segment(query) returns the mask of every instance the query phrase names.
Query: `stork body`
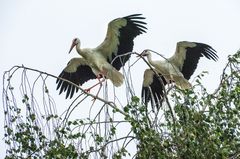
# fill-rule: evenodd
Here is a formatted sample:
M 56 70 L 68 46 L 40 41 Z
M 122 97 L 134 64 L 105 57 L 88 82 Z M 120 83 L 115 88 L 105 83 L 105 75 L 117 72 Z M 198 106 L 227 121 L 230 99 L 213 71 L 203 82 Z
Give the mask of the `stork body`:
M 158 61 L 153 61 L 150 53 L 146 53 L 148 54 L 147 57 L 150 64 L 154 67 L 156 72 L 162 75 L 165 79 L 167 83 L 170 83 L 170 81 L 175 81 L 176 85 L 183 89 L 187 89 L 191 88 L 191 84 L 184 78 L 184 76 L 179 68 L 174 62 L 175 61 L 170 60 Z
M 158 60 L 159 61 L 152 60 L 151 52 L 149 50 L 145 50 L 142 54 L 142 56 L 147 56 L 149 63 L 154 67 L 154 71 L 158 74 L 156 74 L 150 69 L 145 70 L 144 74 L 144 78 L 142 90 L 142 97 L 143 101 L 147 104 L 151 99 L 151 103 L 159 106 L 159 102 L 162 98 L 164 94 L 163 87 L 168 83 L 175 82 L 177 86 L 178 86 L 182 89 L 187 89 L 191 88 L 191 85 L 188 80 L 189 80 L 191 76 L 194 72 L 197 67 L 198 62 L 200 58 L 204 56 L 209 59 L 216 61 L 218 57 L 215 50 L 210 46 L 206 44 L 193 42 L 182 41 L 177 43 L 175 54 L 173 56 L 162 61 Z M 159 79 L 160 76 L 161 82 Z
M 80 49 L 80 40 L 77 38 L 76 37 L 73 41 L 73 43 L 76 43 L 76 49 L 80 56 L 81 55 L 88 63 L 88 64 L 97 78 L 98 77 L 104 76 L 106 78 L 111 80 L 114 86 L 119 87 L 121 84 L 122 86 L 123 80 L 124 78 L 122 74 L 111 65 L 99 50 L 95 49 L 91 49 L 87 48 L 83 49 Z
M 145 32 L 147 28 L 145 27 L 146 23 L 141 20 L 146 19 L 140 15 L 142 14 L 135 14 L 124 17 L 115 19 L 108 24 L 107 34 L 104 40 L 98 47 L 94 48 L 80 48 L 80 41 L 78 38 L 74 38 L 69 53 L 75 46 L 78 53 L 83 58 L 75 58 L 71 59 L 65 68 L 58 77 L 71 81 L 77 85 L 81 85 L 85 82 L 89 80 L 103 77 L 111 80 L 114 86 L 120 86 L 123 82 L 123 76 L 118 70 L 127 62 L 130 57 L 130 54 L 124 55 L 124 54 L 133 50 L 134 41 L 133 41 L 135 37 Z M 72 98 L 75 91 L 77 92 L 78 90 L 75 86 L 65 81 L 57 79 L 57 89 L 61 89 L 60 90 L 59 94 L 66 91 L 66 98 Z

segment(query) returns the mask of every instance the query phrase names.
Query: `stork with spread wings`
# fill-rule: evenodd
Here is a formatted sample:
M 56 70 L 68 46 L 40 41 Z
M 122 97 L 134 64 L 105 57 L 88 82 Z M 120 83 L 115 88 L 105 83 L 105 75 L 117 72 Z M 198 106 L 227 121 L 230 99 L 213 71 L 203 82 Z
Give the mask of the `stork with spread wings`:
M 76 45 L 76 51 L 83 57 L 79 58 L 74 58 L 69 61 L 67 65 L 61 73 L 59 77 L 67 80 L 72 82 L 77 85 L 81 85 L 85 82 L 89 80 L 103 77 L 112 81 L 113 85 L 117 87 L 123 84 L 123 75 L 119 71 L 122 66 L 129 60 L 130 54 L 123 55 L 133 50 L 134 42 L 134 38 L 139 35 L 146 32 L 147 28 L 145 27 L 146 23 L 141 20 L 146 19 L 140 15 L 142 14 L 135 14 L 113 20 L 108 24 L 107 34 L 104 41 L 96 48 L 80 48 L 80 41 L 78 38 L 74 38 L 69 53 Z M 60 90 L 59 94 L 66 91 L 66 98 L 70 97 L 71 98 L 73 97 L 74 93 L 78 91 L 78 88 L 71 84 L 63 80 L 57 79 L 57 89 L 61 89 Z
M 151 52 L 149 50 L 145 50 L 141 55 L 143 56 L 147 56 L 148 61 L 150 65 L 154 67 L 156 74 L 150 69 L 146 69 L 144 73 L 144 78 L 142 88 L 142 100 L 146 105 L 150 100 L 152 104 L 158 106 L 159 108 L 159 104 L 162 99 L 164 95 L 163 88 L 167 83 L 171 83 L 173 82 L 182 89 L 187 89 L 191 88 L 191 83 L 188 81 L 196 69 L 200 58 L 204 56 L 208 59 L 212 60 L 217 61 L 218 57 L 215 50 L 210 46 L 206 44 L 202 43 L 183 41 L 177 43 L 175 54 L 171 57 L 165 60 L 159 61 L 161 60 L 152 60 Z

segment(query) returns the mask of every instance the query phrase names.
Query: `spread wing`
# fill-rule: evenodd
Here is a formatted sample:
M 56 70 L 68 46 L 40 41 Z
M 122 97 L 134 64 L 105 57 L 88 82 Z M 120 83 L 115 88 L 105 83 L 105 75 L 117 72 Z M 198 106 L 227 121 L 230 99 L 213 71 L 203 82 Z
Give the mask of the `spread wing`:
M 74 58 L 70 60 L 67 65 L 61 73 L 60 73 L 59 77 L 60 77 L 67 80 L 72 82 L 77 85 L 81 85 L 85 82 L 91 79 L 95 79 L 96 77 L 92 70 L 85 60 L 82 58 Z M 65 81 L 59 79 L 58 78 L 56 82 L 57 84 L 57 90 L 60 89 L 59 95 L 60 94 L 63 92 L 66 92 L 66 98 L 70 97 L 70 99 L 71 99 L 74 93 L 78 91 L 78 88 L 71 84 Z
M 161 107 L 160 106 L 160 104 L 164 94 L 163 90 L 163 88 L 167 84 L 167 82 L 164 77 L 160 74 L 158 74 L 162 81 L 161 83 L 157 75 L 150 69 L 146 69 L 144 73 L 144 78 L 142 88 L 142 93 L 141 95 L 143 103 L 144 103 L 147 105 L 150 100 L 151 102 L 152 107 L 156 105 L 157 108 Z M 163 82 L 164 86 L 162 84 L 162 82 Z
M 123 66 L 130 57 L 130 53 L 129 55 L 121 56 L 128 52 L 131 52 L 133 49 L 134 41 L 133 41 L 135 37 L 143 33 L 145 33 L 147 28 L 145 27 L 146 23 L 141 20 L 146 19 L 140 15 L 142 14 L 133 14 L 135 15 L 131 15 L 124 17 L 115 19 L 108 24 L 107 34 L 104 41 L 95 49 L 100 52 L 101 52 L 108 61 L 110 63 L 118 70 Z
M 215 50 L 210 46 L 206 44 L 202 43 L 192 42 L 182 41 L 177 43 L 176 51 L 174 55 L 168 60 L 170 60 L 174 61 L 174 62 L 180 69 L 185 79 L 190 79 L 191 76 L 194 72 L 197 67 L 200 57 L 206 56 L 205 57 L 211 60 L 217 61 L 218 57 Z

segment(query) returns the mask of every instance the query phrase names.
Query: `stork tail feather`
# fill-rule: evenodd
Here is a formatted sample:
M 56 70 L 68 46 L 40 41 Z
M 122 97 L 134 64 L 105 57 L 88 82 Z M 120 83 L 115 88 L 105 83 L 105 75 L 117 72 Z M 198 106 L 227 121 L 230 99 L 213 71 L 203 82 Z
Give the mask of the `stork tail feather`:
M 184 78 L 180 76 L 179 77 L 175 77 L 175 82 L 177 86 L 178 86 L 182 89 L 190 89 L 192 86 L 190 82 Z
M 112 70 L 108 72 L 107 77 L 108 78 L 111 80 L 114 86 L 118 87 L 122 85 L 124 78 L 124 76 L 122 75 L 123 74 L 114 69 L 112 69 Z

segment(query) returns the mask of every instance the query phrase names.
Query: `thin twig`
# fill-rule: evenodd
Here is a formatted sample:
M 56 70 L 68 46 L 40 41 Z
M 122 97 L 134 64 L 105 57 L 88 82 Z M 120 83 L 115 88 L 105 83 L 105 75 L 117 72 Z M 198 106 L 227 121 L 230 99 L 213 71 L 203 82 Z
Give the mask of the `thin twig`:
M 108 101 L 105 100 L 99 97 L 85 91 L 85 90 L 74 83 L 70 81 L 60 77 L 58 77 L 54 75 L 50 74 L 46 72 L 45 72 L 35 69 L 23 66 L 24 65 L 20 66 L 16 65 L 17 66 L 13 66 L 10 70 L 14 68 L 22 68 L 28 70 L 34 71 L 35 72 L 39 72 L 40 74 L 44 74 L 51 77 L 56 78 L 69 83 L 78 88 L 87 95 L 93 98 L 94 99 L 96 99 L 108 105 L 114 109 L 118 112 L 126 116 L 127 114 L 121 110 L 117 108 L 117 107 L 114 102 Z

